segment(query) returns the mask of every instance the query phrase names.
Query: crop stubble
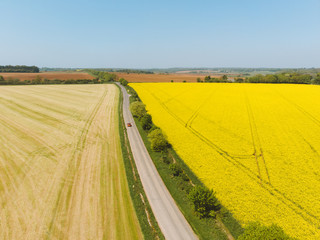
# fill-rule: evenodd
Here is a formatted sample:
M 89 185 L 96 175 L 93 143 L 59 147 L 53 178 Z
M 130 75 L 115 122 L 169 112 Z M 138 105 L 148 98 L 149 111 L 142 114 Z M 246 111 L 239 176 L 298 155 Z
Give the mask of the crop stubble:
M 0 147 L 0 205 L 0 239 L 141 239 L 142 235 L 129 194 L 121 153 L 119 137 L 117 108 L 119 93 L 116 87 L 112 85 L 72 85 L 68 86 L 20 86 L 0 88 Z

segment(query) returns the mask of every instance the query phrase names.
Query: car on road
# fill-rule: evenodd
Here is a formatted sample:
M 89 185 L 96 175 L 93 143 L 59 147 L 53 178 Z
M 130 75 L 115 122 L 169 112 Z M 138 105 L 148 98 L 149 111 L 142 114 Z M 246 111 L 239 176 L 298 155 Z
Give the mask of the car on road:
M 127 123 L 127 127 L 132 127 L 132 124 L 131 123 Z

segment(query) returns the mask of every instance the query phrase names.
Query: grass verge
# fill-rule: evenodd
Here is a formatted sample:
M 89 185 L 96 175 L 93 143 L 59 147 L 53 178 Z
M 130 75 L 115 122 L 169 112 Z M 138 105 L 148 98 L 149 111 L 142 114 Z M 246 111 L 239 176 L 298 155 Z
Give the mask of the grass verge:
M 134 161 L 131 151 L 127 136 L 127 132 L 123 118 L 123 98 L 121 89 L 116 85 L 119 89 L 120 93 L 119 107 L 119 125 L 121 146 L 122 152 L 130 193 L 133 203 L 144 237 L 145 240 L 154 239 L 165 239 L 160 229 L 154 216 L 145 193 Z

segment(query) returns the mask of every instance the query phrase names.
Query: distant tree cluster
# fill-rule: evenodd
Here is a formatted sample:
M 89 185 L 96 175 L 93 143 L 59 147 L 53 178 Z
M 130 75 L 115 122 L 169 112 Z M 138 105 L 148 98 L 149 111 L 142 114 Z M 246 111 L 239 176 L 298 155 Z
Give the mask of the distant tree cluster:
M 283 83 L 302 84 L 311 84 L 312 82 L 313 77 L 309 74 L 305 74 L 297 73 L 294 72 L 292 73 L 268 74 L 266 75 L 258 74 L 256 75 L 251 77 L 247 77 L 244 82 L 253 83 Z
M 4 66 L 0 66 L 0 72 L 13 72 L 30 73 L 38 73 L 40 71 L 38 67 L 34 66 L 29 66 L 19 65 L 15 66 L 8 65 Z
M 154 74 L 154 72 L 150 71 L 141 70 L 133 69 L 109 69 L 110 72 L 120 72 L 130 74 L 130 73 L 145 74 Z
M 36 78 L 31 80 L 27 80 L 21 81 L 17 78 L 13 78 L 9 77 L 10 78 L 4 79 L 1 75 L 0 78 L 0 85 L 30 85 L 49 84 L 95 84 L 102 83 L 97 80 L 99 79 L 69 79 L 65 80 L 57 79 L 53 79 L 41 78 L 40 76 L 36 76 Z
M 205 76 L 203 81 L 201 78 L 197 78 L 197 82 L 204 82 L 208 83 L 219 82 L 224 83 L 231 82 L 230 79 L 229 81 L 227 75 L 223 75 L 223 76 L 219 78 L 214 78 L 213 76 L 213 78 L 210 75 L 206 76 Z
M 102 83 L 111 82 L 115 81 L 119 78 L 116 75 L 108 72 L 94 70 L 92 69 L 86 71 L 88 72 L 88 73 L 96 77 L 97 77 L 98 81 Z
M 245 77 L 238 77 L 234 78 L 234 81 L 229 81 L 227 75 L 224 75 L 220 78 L 213 78 L 209 75 L 210 76 L 205 76 L 203 80 L 201 78 L 197 78 L 197 82 L 204 82 L 208 83 L 215 82 L 220 82 L 227 83 L 225 82 L 231 83 L 229 82 L 244 83 L 278 83 L 301 84 L 320 84 L 320 73 L 314 74 L 313 75 L 309 74 L 294 72 L 287 73 L 283 72 L 284 73 L 270 74 L 265 75 L 259 74 L 249 77 L 243 78 Z

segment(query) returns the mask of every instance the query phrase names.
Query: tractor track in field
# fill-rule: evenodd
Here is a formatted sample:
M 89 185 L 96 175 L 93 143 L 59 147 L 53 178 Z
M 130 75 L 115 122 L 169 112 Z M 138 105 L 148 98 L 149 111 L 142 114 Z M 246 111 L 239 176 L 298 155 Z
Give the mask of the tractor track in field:
M 261 171 L 259 161 L 260 157 L 262 160 L 262 164 L 266 173 L 268 180 L 267 179 L 268 184 L 271 184 L 270 177 L 269 173 L 263 153 L 263 149 L 262 147 L 260 138 L 253 111 L 247 94 L 245 92 L 245 97 L 247 113 L 249 121 L 250 131 L 252 139 L 252 143 L 254 148 L 254 152 L 253 154 L 255 157 L 257 168 L 261 181 L 263 181 L 262 174 L 261 176 Z
M 59 193 L 57 198 L 53 215 L 52 220 L 49 227 L 47 235 L 47 239 L 50 239 L 50 236 L 52 231 L 53 225 L 55 222 L 56 216 L 58 212 L 58 208 L 61 203 L 60 202 L 61 195 L 62 191 L 65 191 L 70 192 L 73 187 L 73 185 L 65 184 L 69 181 L 73 183 L 75 182 L 74 179 L 75 173 L 71 173 L 74 169 L 71 165 L 75 165 L 75 171 L 76 173 L 78 171 L 80 158 L 81 158 L 81 154 L 86 141 L 88 132 L 91 125 L 103 101 L 107 94 L 106 90 L 103 95 L 100 99 L 87 119 L 87 120 L 82 130 L 78 141 L 74 149 L 72 154 L 71 159 L 75 159 L 75 163 L 72 161 L 69 162 L 69 165 L 64 176 L 73 176 L 72 178 L 67 180 L 65 179 L 61 184 Z M 67 185 L 69 189 L 65 189 L 65 185 Z
M 191 126 L 193 122 L 197 117 L 202 107 L 206 105 L 212 97 L 214 93 L 215 92 L 216 92 L 218 88 L 216 88 L 208 95 L 210 96 L 206 97 L 203 101 L 197 108 L 191 116 L 187 121 L 185 125 L 185 127 L 191 127 Z
M 275 90 L 276 93 L 287 102 L 293 106 L 305 116 L 315 123 L 319 128 L 320 126 L 320 120 L 318 119 L 308 112 L 303 108 L 296 103 L 289 99 L 279 92 L 280 91 Z
M 288 197 L 283 193 L 277 189 L 270 183 L 262 179 L 255 173 L 235 158 L 215 144 L 196 130 L 191 127 L 185 129 L 188 130 L 199 139 L 205 143 L 214 150 L 221 156 L 240 170 L 264 189 L 272 196 L 289 207 L 293 211 L 307 222 L 312 225 L 317 226 L 315 227 L 320 228 L 320 219 L 307 210 L 299 204 L 293 200 Z M 170 115 L 180 123 L 185 128 L 185 122 L 169 109 L 166 105 L 162 103 L 160 99 L 156 97 L 153 93 L 150 93 L 158 102 L 164 109 Z

